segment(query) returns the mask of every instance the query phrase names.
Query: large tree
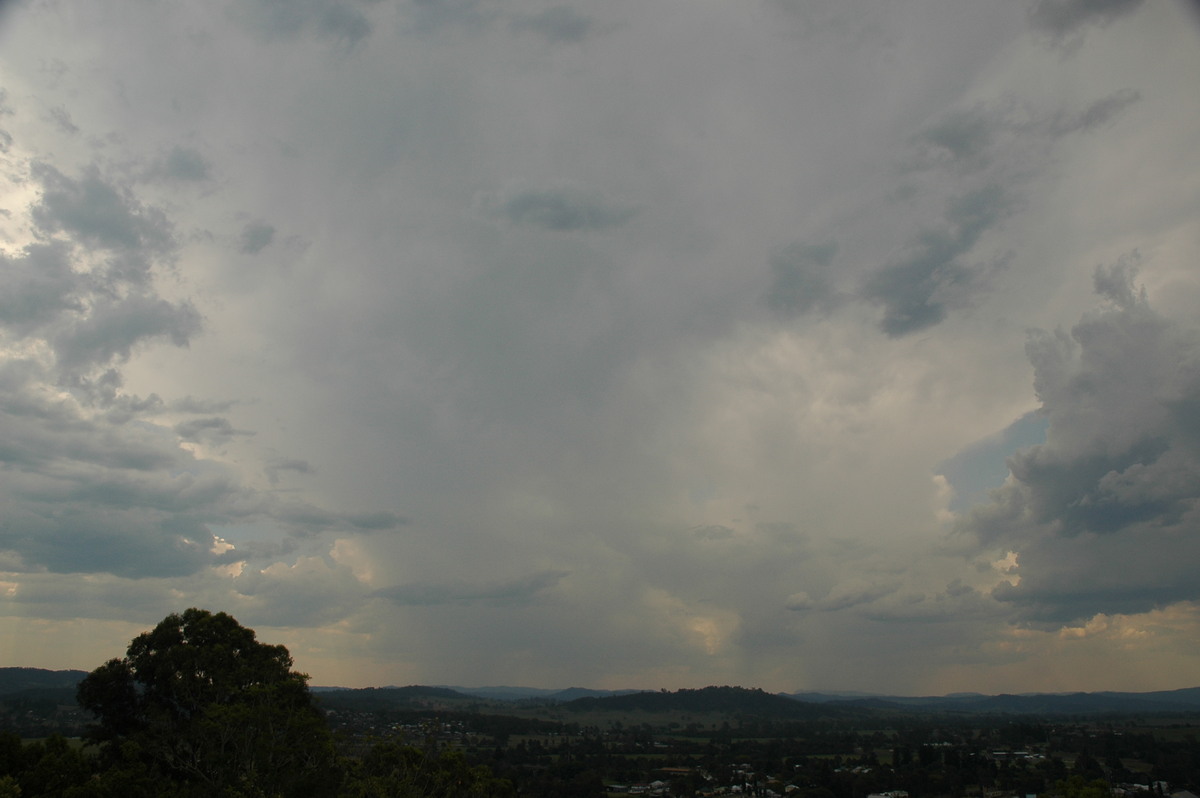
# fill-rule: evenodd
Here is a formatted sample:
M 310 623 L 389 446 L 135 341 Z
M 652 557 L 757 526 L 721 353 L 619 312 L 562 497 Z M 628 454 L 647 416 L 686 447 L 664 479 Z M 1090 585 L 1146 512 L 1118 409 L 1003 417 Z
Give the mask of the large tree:
M 284 646 L 260 643 L 253 632 L 226 614 L 194 609 L 168 616 L 153 629 L 133 639 L 124 658 L 109 660 L 82 680 L 78 693 L 79 703 L 100 721 L 94 731 L 116 769 L 144 765 L 152 778 L 168 780 L 178 792 L 211 795 L 320 795 L 335 792 L 338 771 L 330 734 L 321 713 L 314 706 L 305 675 L 292 670 L 293 660 Z

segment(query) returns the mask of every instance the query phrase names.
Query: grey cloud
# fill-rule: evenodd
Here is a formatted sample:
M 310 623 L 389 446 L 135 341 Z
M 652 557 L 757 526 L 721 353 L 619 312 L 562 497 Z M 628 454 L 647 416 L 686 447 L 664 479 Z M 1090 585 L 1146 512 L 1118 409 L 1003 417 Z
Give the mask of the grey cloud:
M 167 339 L 177 346 L 185 346 L 201 328 L 201 316 L 189 302 L 172 303 L 160 298 L 136 295 L 115 300 L 98 300 L 91 307 L 88 316 L 73 321 L 66 329 L 53 336 L 52 341 L 61 366 L 72 370 L 127 360 L 135 346 L 143 342 L 158 339 Z
M 174 428 L 176 432 L 184 441 L 202 442 L 219 445 L 240 436 L 253 435 L 251 431 L 235 429 L 227 419 L 218 417 L 212 417 L 179 423 Z
M 1037 0 L 1028 11 L 1029 22 L 1034 29 L 1047 34 L 1056 42 L 1062 42 L 1089 25 L 1103 26 L 1133 12 L 1142 4 L 1143 0 Z
M 152 164 L 146 172 L 146 177 L 153 179 L 160 179 L 187 182 L 202 182 L 210 179 L 212 167 L 208 160 L 196 149 L 176 145 L 162 158 Z
M 990 161 L 991 151 L 998 131 L 1004 124 L 1003 116 L 982 106 L 950 113 L 920 134 L 919 143 L 925 147 L 925 158 L 931 164 L 947 161 L 964 170 L 973 170 L 986 167 Z
M 1012 203 L 1004 190 L 996 183 L 950 201 L 942 227 L 922 230 L 907 247 L 905 256 L 871 275 L 862 287 L 861 297 L 884 306 L 884 316 L 879 326 L 890 337 L 900 337 L 930 327 L 944 320 L 948 311 L 965 305 L 983 285 L 985 279 L 1003 260 L 974 266 L 963 262 L 963 257 L 973 249 L 983 233 L 997 224 L 1009 214 Z
M 66 176 L 48 164 L 37 162 L 31 165 L 31 173 L 42 185 L 42 200 L 30 211 L 35 224 L 46 233 L 63 232 L 75 236 L 83 243 L 94 246 L 165 252 L 173 245 L 173 233 L 170 223 L 161 211 L 152 207 L 143 207 L 127 189 L 120 189 L 104 179 L 96 167 L 89 167 L 78 180 Z
M 831 612 L 844 610 L 863 605 L 868 605 L 894 593 L 899 589 L 900 585 L 895 583 L 852 581 L 848 583 L 836 586 L 824 600 L 817 603 L 817 608 Z
M 370 513 L 348 513 L 343 516 L 346 523 L 357 529 L 371 531 L 377 531 L 397 528 L 408 523 L 408 519 L 389 511 L 378 511 Z
M 232 582 L 241 606 L 238 613 L 254 623 L 276 626 L 299 626 L 335 622 L 344 618 L 363 603 L 367 591 L 348 568 L 319 558 L 300 558 L 286 568 L 255 569 L 246 567 Z
M 69 473 L 76 467 L 148 471 L 179 465 L 179 451 L 164 445 L 163 440 L 149 431 L 118 434 L 116 427 L 83 418 L 66 403 L 49 401 L 32 373 L 17 374 L 21 369 L 7 366 L 0 374 L 0 461 L 13 469 L 9 481 L 15 483 L 18 474 Z
M 200 414 L 213 414 L 227 412 L 237 403 L 229 400 L 204 400 L 189 396 L 183 398 L 172 401 L 168 405 L 171 410 L 178 412 Z
M 771 259 L 771 284 L 765 297 L 766 305 L 779 316 L 787 318 L 830 307 L 837 297 L 829 276 L 829 267 L 837 251 L 836 243 L 829 242 L 820 244 L 793 244 Z
M 1010 480 L 964 518 L 959 527 L 990 548 L 1009 548 L 1020 555 L 1019 584 L 999 587 L 995 596 L 1020 608 L 1024 617 L 1069 620 L 1101 613 L 1144 611 L 1171 601 L 1200 598 L 1200 590 L 1178 564 L 1200 554 L 1200 539 L 1193 534 L 1200 516 L 1200 451 L 1186 430 L 1197 425 L 1191 413 L 1200 402 L 1200 337 L 1195 329 L 1157 314 L 1133 283 L 1135 259 L 1127 256 L 1111 268 L 1097 268 L 1094 285 L 1107 306 L 1085 317 L 1069 333 L 1034 333 L 1027 348 L 1035 373 L 1035 386 L 1048 427 L 1046 442 L 1021 450 L 1008 459 Z
M 727 540 L 733 538 L 735 534 L 733 530 L 728 527 L 721 525 L 706 525 L 690 530 L 695 537 L 700 540 L 706 541 Z
M 176 577 L 197 573 L 219 563 L 210 526 L 273 521 L 300 539 L 327 529 L 368 533 L 398 527 L 406 520 L 391 512 L 334 513 L 287 503 L 249 489 L 220 464 L 194 456 L 179 446 L 180 439 L 220 443 L 247 433 L 218 415 L 235 404 L 186 398 L 167 403 L 156 393 L 141 396 L 126 392 L 121 367 L 144 344 L 163 340 L 184 347 L 201 328 L 201 314 L 189 300 L 167 300 L 155 288 L 156 271 L 175 256 L 174 226 L 162 210 L 142 203 L 129 186 L 108 177 L 95 164 L 72 177 L 45 163 L 28 164 L 39 198 L 27 209 L 38 239 L 20 250 L 0 252 L 0 331 L 8 347 L 0 365 L 0 460 L 6 475 L 0 486 L 0 548 L 6 561 L 30 573 L 109 573 L 123 578 Z M 205 179 L 209 166 L 195 151 L 177 148 L 141 176 L 180 180 Z M 173 430 L 150 422 L 167 409 L 206 417 L 180 422 Z M 261 242 L 263 233 L 250 230 L 249 243 Z M 284 554 L 295 544 L 284 541 L 277 550 Z M 295 460 L 277 467 L 300 469 Z
M 298 550 L 299 546 L 294 538 L 285 538 L 279 541 L 253 541 L 241 542 L 234 548 L 228 549 L 215 557 L 214 562 L 218 564 L 228 564 L 258 560 L 276 560 L 294 553 Z
M 51 120 L 60 131 L 69 135 L 78 135 L 80 128 L 74 124 L 68 111 L 63 106 L 57 106 L 50 109 L 48 113 Z
M 620 226 L 631 220 L 638 213 L 636 208 L 613 202 L 597 193 L 574 188 L 550 188 L 546 189 L 518 189 L 506 191 L 498 200 L 493 212 L 514 224 L 533 226 L 556 232 L 584 230 L 600 230 Z
M 286 458 L 276 458 L 268 463 L 265 469 L 268 478 L 272 484 L 278 484 L 280 472 L 291 472 L 304 475 L 313 474 L 315 470 L 308 461 L 302 459 Z
M 547 570 L 514 580 L 481 585 L 409 584 L 378 590 L 373 595 L 388 599 L 398 604 L 408 606 L 430 606 L 448 604 L 524 604 L 553 588 L 568 574 L 563 571 Z
M 411 0 L 410 8 L 415 30 L 421 33 L 433 33 L 445 28 L 463 28 L 468 30 L 477 31 L 487 28 L 498 16 L 498 12 L 481 9 L 479 0 Z
M 0 324 L 19 334 L 27 334 L 56 318 L 63 312 L 80 310 L 82 306 L 79 298 L 80 280 L 72 267 L 69 248 L 63 241 L 29 245 L 16 258 L 0 252 Z
M 1128 310 L 1133 309 L 1136 305 L 1147 301 L 1145 290 L 1135 291 L 1135 282 L 1139 269 L 1140 254 L 1136 251 L 1121 257 L 1112 267 L 1097 266 L 1093 275 L 1093 284 L 1095 292 L 1119 308 Z
M 381 531 L 400 527 L 408 523 L 408 519 L 390 511 L 381 511 L 366 513 L 338 513 L 307 504 L 299 503 L 289 503 L 276 506 L 270 510 L 270 516 L 290 526 L 294 534 L 309 536 L 329 530 L 338 530 Z
M 148 473 L 133 473 L 129 470 L 114 467 L 101 474 L 75 469 L 69 477 L 50 473 L 50 479 L 29 484 L 16 492 L 25 499 L 51 506 L 85 505 L 90 508 L 126 512 L 147 512 L 147 516 L 156 517 L 161 513 L 207 521 L 226 520 L 241 514 L 237 508 L 242 498 L 239 486 L 226 474 L 182 474 L 178 476 L 165 475 L 160 471 Z M 177 466 L 188 465 L 183 458 L 177 458 Z
M 261 35 L 291 37 L 307 34 L 353 46 L 365 39 L 371 34 L 373 27 L 369 19 L 354 3 L 335 0 L 255 0 L 241 9 L 241 14 L 250 27 Z
M 372 25 L 366 16 L 360 11 L 345 4 L 334 4 L 326 8 L 320 16 L 316 26 L 321 36 L 338 40 L 344 43 L 353 45 L 369 36 L 372 30 Z
M 244 227 L 239 239 L 239 252 L 252 255 L 259 253 L 273 242 L 276 230 L 272 225 L 262 222 L 251 222 Z
M 175 516 L 157 516 L 134 510 L 101 509 L 77 505 L 36 508 L 26 504 L 8 512 L 0 524 L 0 547 L 16 550 L 27 560 L 50 571 L 60 573 L 108 573 L 128 577 L 158 576 L 163 577 L 187 575 L 211 564 L 211 533 L 191 519 Z
M 1075 114 L 1060 113 L 1051 122 L 1049 127 L 1052 134 L 1061 135 L 1082 131 L 1087 132 L 1103 126 L 1107 124 L 1141 99 L 1141 93 L 1128 87 L 1116 91 L 1091 103 L 1083 110 Z
M 532 32 L 542 36 L 549 42 L 578 42 L 584 40 L 592 30 L 593 20 L 570 6 L 555 6 L 534 14 L 520 15 L 515 16 L 511 23 L 514 30 Z

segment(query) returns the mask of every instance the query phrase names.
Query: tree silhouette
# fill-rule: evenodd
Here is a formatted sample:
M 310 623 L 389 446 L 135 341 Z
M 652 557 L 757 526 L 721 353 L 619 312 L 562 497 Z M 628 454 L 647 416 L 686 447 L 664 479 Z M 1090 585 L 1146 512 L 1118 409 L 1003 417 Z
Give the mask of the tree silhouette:
M 169 615 L 152 630 L 133 639 L 124 658 L 110 660 L 90 673 L 79 685 L 78 701 L 100 721 L 92 733 L 110 761 L 109 773 L 121 773 L 128 782 L 131 769 L 144 768 L 149 779 L 168 781 L 179 795 L 319 795 L 335 793 L 338 770 L 330 733 L 307 688 L 307 675 L 292 670 L 292 659 L 285 646 L 260 643 L 253 632 L 228 615 L 194 608 Z

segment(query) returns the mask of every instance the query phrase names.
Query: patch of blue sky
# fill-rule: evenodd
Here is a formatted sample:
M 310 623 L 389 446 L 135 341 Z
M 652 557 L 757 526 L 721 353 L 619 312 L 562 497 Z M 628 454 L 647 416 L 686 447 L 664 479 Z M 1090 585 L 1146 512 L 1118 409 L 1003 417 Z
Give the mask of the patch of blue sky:
M 1011 424 L 1001 432 L 971 444 L 938 465 L 934 471 L 943 476 L 955 491 L 949 509 L 955 512 L 962 512 L 986 500 L 988 491 L 1000 487 L 1008 476 L 1007 458 L 1019 450 L 1045 442 L 1049 420 L 1032 410 Z

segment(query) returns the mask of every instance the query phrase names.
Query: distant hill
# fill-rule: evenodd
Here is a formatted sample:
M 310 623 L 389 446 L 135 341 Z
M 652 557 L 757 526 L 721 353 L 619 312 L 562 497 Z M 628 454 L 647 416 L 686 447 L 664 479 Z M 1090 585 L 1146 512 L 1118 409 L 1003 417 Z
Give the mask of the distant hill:
M 71 670 L 47 670 L 35 668 L 11 667 L 0 667 L 0 695 L 9 695 L 34 690 L 61 689 L 68 688 L 73 691 L 82 679 L 87 676 L 87 671 Z
M 731 715 L 776 719 L 805 719 L 854 714 L 852 707 L 839 707 L 828 704 L 818 706 L 798 701 L 787 696 L 768 693 L 763 690 L 729 686 L 713 686 L 699 689 L 685 689 L 672 692 L 641 692 L 624 695 L 604 697 L 584 697 L 566 703 L 562 706 L 569 711 L 628 712 L 632 711 L 655 712 L 720 713 Z
M 319 703 L 326 708 L 362 711 L 443 709 L 459 709 L 478 704 L 480 699 L 448 688 L 412 685 L 414 686 L 336 690 L 325 690 L 316 694 Z
M 527 702 L 532 701 L 567 702 L 583 697 L 603 697 L 636 693 L 645 691 L 631 689 L 623 690 L 605 690 L 577 687 L 573 687 L 559 690 L 553 689 L 501 686 L 472 688 L 453 686 L 447 688 L 463 694 L 494 700 Z
M 941 696 L 909 697 L 878 695 L 845 695 L 814 693 L 798 693 L 790 695 L 794 700 L 826 706 L 833 705 L 852 706 L 864 708 L 967 713 L 1062 715 L 1131 713 L 1200 712 L 1200 688 L 1187 688 L 1178 690 L 1141 693 L 1113 692 L 1053 694 L 1047 693 L 986 695 L 970 693 Z
M 776 695 L 757 689 L 727 686 L 675 691 L 601 690 L 579 687 L 555 689 L 502 686 L 473 688 L 413 685 L 405 687 L 352 689 L 333 687 L 313 687 L 323 705 L 332 708 L 372 710 L 445 708 L 452 710 L 491 705 L 553 703 L 574 711 L 708 712 L 781 719 L 827 717 L 874 711 L 1044 715 L 1200 713 L 1200 687 L 1148 692 L 1040 693 L 988 695 L 973 693 L 958 693 L 940 696 L 897 696 L 859 692 L 827 692 L 809 691 Z M 54 699 L 58 703 L 74 703 L 74 692 L 87 671 L 10 667 L 0 667 L 0 698 L 11 701 L 20 698 Z

